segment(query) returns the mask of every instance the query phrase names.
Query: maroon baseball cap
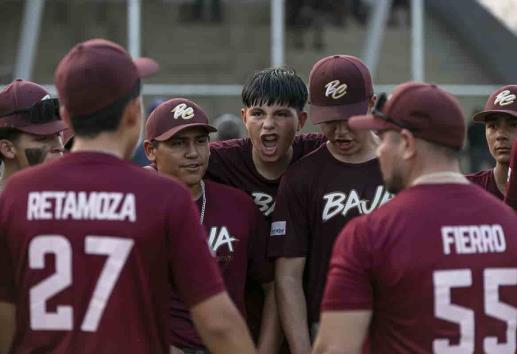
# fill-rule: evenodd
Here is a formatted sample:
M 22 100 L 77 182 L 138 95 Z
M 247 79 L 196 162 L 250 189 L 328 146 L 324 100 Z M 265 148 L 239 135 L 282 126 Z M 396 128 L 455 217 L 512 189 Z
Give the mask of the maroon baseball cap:
M 483 111 L 476 114 L 471 119 L 476 122 L 484 122 L 488 116 L 497 113 L 508 115 L 517 118 L 517 85 L 507 85 L 498 89 L 492 93 L 485 104 Z
M 59 106 L 57 100 L 50 97 L 50 94 L 41 86 L 32 82 L 19 79 L 14 81 L 0 91 L 0 128 L 13 128 L 26 133 L 37 135 L 51 135 L 59 132 L 66 128 L 65 123 L 59 118 Z
M 373 95 L 373 87 L 370 72 L 364 63 L 359 59 L 353 56 L 347 55 L 333 55 L 319 60 L 313 67 L 310 73 L 309 82 L 309 91 L 310 117 L 313 124 L 317 124 L 329 121 L 347 119 L 352 116 L 367 113 L 369 100 Z
M 466 125 L 464 115 L 457 99 L 436 85 L 432 84 L 413 82 L 406 82 L 396 87 L 391 96 L 382 107 L 374 109 L 371 115 L 363 115 L 350 118 L 348 124 L 353 129 L 367 129 L 378 130 L 391 129 L 400 130 L 404 128 L 409 130 L 418 138 L 456 149 L 462 149 L 466 132 Z M 382 106 L 383 96 L 380 96 L 378 106 Z
M 208 124 L 208 117 L 201 107 L 194 102 L 184 98 L 173 98 L 159 105 L 149 116 L 146 123 L 146 140 L 166 141 L 180 131 L 187 128 L 194 127 L 203 127 L 209 132 L 217 132 L 216 128 Z
M 133 92 L 140 79 L 158 72 L 159 66 L 155 61 L 149 58 L 141 58 L 133 60 L 125 49 L 113 42 L 103 39 L 93 39 L 78 44 L 72 48 L 58 64 L 55 74 L 55 81 L 61 102 L 66 108 L 71 117 L 88 116 L 108 108 Z

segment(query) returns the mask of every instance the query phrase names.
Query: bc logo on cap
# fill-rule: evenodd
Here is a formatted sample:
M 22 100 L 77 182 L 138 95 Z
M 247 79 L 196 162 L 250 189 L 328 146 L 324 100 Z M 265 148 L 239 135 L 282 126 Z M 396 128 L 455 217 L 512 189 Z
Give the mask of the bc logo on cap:
M 514 102 L 517 97 L 515 94 L 511 94 L 510 90 L 504 90 L 497 95 L 495 101 L 494 100 L 494 105 L 498 104 L 501 106 L 505 106 L 514 103 Z
M 174 119 L 183 118 L 181 119 L 188 120 L 194 118 L 194 111 L 192 107 L 188 106 L 184 103 L 182 103 L 174 107 L 171 111 L 171 113 L 174 113 Z
M 326 90 L 325 95 L 327 97 L 331 96 L 330 97 L 334 99 L 338 99 L 346 95 L 348 86 L 345 83 L 341 84 L 339 80 L 335 80 L 330 82 L 325 85 Z

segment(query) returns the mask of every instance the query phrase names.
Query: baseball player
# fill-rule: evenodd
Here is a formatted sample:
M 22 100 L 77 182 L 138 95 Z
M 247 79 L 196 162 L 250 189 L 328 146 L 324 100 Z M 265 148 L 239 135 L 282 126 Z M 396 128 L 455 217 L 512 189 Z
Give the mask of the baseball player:
M 268 226 L 248 195 L 234 188 L 203 179 L 209 161 L 209 133 L 218 131 L 208 123 L 208 117 L 201 107 L 194 102 L 183 98 L 176 98 L 167 101 L 158 106 L 149 117 L 146 124 L 146 138 L 144 145 L 147 157 L 154 163 L 158 172 L 175 177 L 188 187 L 199 208 L 200 221 L 209 236 L 209 244 L 218 261 L 229 295 L 241 313 L 245 317 L 244 290 L 247 276 L 253 277 L 265 287 L 266 299 L 261 334 L 258 347 L 260 353 L 269 354 L 274 352 L 275 326 L 270 324 L 276 317 L 273 282 L 273 264 L 266 259 L 265 244 Z M 170 342 L 176 352 L 178 348 L 187 353 L 208 353 L 200 337 L 196 332 L 187 308 L 179 295 L 175 293 L 172 300 Z
M 369 334 L 371 353 L 512 353 L 516 352 L 517 286 L 517 229 L 514 212 L 491 195 L 472 185 L 460 172 L 459 157 L 465 136 L 465 120 L 457 100 L 435 85 L 411 82 L 398 86 L 384 106 L 374 110 L 372 115 L 351 118 L 349 124 L 353 129 L 372 129 L 378 131 L 381 139 L 377 152 L 384 181 L 389 190 L 398 193 L 391 201 L 372 213 L 352 220 L 340 234 L 335 244 L 322 305 L 321 326 L 313 353 L 360 353 L 364 338 Z
M 281 68 L 273 68 L 256 72 L 248 79 L 243 88 L 242 95 L 243 107 L 240 113 L 248 134 L 247 138 L 210 143 L 211 153 L 206 177 L 211 180 L 238 188 L 250 195 L 269 224 L 275 205 L 275 199 L 281 177 L 289 165 L 320 146 L 325 140 L 321 134 L 296 134 L 305 124 L 307 115 L 304 109 L 308 96 L 306 84 L 293 70 Z M 263 296 L 260 284 L 247 282 L 247 305 L 248 323 L 255 338 L 257 338 L 260 328 Z
M 320 60 L 312 67 L 309 82 L 310 117 L 313 123 L 319 125 L 328 142 L 289 167 L 281 182 L 277 197 L 268 247 L 268 256 L 276 258 L 275 271 L 278 305 L 283 330 L 287 338 L 292 353 L 311 353 L 309 329 L 316 333 L 319 320 L 319 307 L 323 293 L 329 261 L 335 238 L 346 223 L 356 216 L 369 213 L 390 199 L 390 193 L 384 189 L 378 161 L 374 155 L 378 140 L 371 131 L 354 131 L 347 125 L 351 115 L 365 114 L 372 108 L 375 101 L 370 73 L 365 64 L 357 58 L 349 55 L 333 55 Z
M 57 98 L 51 98 L 49 93 L 42 87 L 35 83 L 23 80 L 15 80 L 0 91 L 0 158 L 4 166 L 4 172 L 0 184 L 0 190 L 12 174 L 26 167 L 37 164 L 46 160 L 50 160 L 63 154 L 63 145 L 59 133 L 66 127 L 59 115 L 59 104 Z
M 476 114 L 472 118 L 474 122 L 484 123 L 487 142 L 490 152 L 496 162 L 495 168 L 477 172 L 466 176 L 470 181 L 480 186 L 503 201 L 506 182 L 508 175 L 509 162 L 512 144 L 517 137 L 517 85 L 508 85 L 500 88 L 491 94 L 486 103 L 483 111 Z
M 509 205 L 515 210 L 517 210 L 517 174 L 516 176 L 517 168 L 517 139 L 515 139 L 513 143 L 511 153 L 508 172 L 508 180 L 506 186 L 504 199 L 505 203 Z
M 133 61 L 123 48 L 108 40 L 94 39 L 79 44 L 70 50 L 57 66 L 55 80 L 61 103 L 61 116 L 74 129 L 75 139 L 72 152 L 59 159 L 22 171 L 9 180 L 0 198 L 0 307 L 16 310 L 16 329 L 10 353 L 169 353 L 168 343 L 170 295 L 172 285 L 181 293 L 202 338 L 213 353 L 255 353 L 253 345 L 242 318 L 226 293 L 219 271 L 207 246 L 205 233 L 199 222 L 199 215 L 189 193 L 183 186 L 168 178 L 147 172 L 128 161 L 141 134 L 143 123 L 140 93 L 141 79 L 158 71 L 158 65 L 152 59 L 142 58 Z M 3 330 L 7 325 L 4 320 L 0 325 Z

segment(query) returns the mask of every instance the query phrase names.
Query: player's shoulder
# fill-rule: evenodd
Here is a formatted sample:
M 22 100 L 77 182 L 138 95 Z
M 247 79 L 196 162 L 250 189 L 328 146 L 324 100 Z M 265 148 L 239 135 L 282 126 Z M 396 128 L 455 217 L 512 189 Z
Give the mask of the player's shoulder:
M 493 170 L 492 169 L 488 169 L 486 170 L 482 170 L 474 173 L 466 174 L 465 177 L 469 180 L 473 182 L 482 181 L 480 180 L 485 180 L 490 177 L 490 176 L 493 172 Z
M 231 153 L 240 154 L 243 150 L 245 151 L 249 150 L 251 144 L 250 139 L 246 137 L 247 138 L 243 138 L 233 139 L 222 141 L 217 141 L 211 142 L 209 146 L 212 153 Z
M 326 160 L 325 158 L 328 151 L 325 145 L 320 145 L 314 150 L 305 155 L 299 159 L 293 162 L 288 168 L 285 175 L 288 176 L 300 177 L 301 176 L 318 174 L 318 170 L 314 167 L 321 164 Z
M 324 134 L 320 133 L 300 133 L 302 134 L 297 134 L 294 139 L 293 144 L 294 146 L 301 145 L 313 145 L 318 146 L 322 144 L 326 141 L 326 138 Z
M 250 196 L 244 192 L 236 188 L 209 180 L 204 180 L 207 189 L 207 193 L 223 199 L 226 202 L 232 205 L 239 207 L 249 207 L 256 208 Z

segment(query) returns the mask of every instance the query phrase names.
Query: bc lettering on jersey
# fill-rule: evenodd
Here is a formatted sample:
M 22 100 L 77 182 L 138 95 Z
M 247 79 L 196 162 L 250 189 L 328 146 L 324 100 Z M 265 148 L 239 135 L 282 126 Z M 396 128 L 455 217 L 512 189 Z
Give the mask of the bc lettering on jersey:
M 359 194 L 356 190 L 352 190 L 347 194 L 340 192 L 327 193 L 323 197 L 325 203 L 322 214 L 322 221 L 325 222 L 339 215 L 346 217 L 349 212 L 355 209 L 360 214 L 368 214 L 385 203 L 392 198 L 392 194 L 386 191 L 383 186 L 378 186 L 374 197 L 369 206 L 368 205 L 369 200 L 364 200 L 360 198 Z

